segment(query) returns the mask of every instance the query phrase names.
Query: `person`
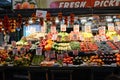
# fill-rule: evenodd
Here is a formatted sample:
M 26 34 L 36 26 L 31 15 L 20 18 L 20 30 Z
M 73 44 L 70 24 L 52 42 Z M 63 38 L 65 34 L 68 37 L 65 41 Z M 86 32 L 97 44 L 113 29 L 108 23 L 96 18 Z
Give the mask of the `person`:
M 8 32 L 6 32 L 4 38 L 4 42 L 8 44 L 10 41 L 10 36 Z

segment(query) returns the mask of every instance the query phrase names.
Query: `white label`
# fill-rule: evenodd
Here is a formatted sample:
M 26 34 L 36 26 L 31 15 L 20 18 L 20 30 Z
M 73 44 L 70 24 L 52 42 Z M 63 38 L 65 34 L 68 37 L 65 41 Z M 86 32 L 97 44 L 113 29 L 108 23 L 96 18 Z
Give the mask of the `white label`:
M 106 28 L 104 27 L 106 26 L 103 26 L 98 28 L 99 30 L 99 35 L 105 35 Z
M 55 34 L 52 35 L 52 40 L 56 40 L 57 39 L 57 35 Z
M 87 26 L 86 24 L 85 28 L 85 32 L 91 32 L 91 26 Z
M 61 25 L 60 30 L 62 31 L 66 31 L 66 25 L 62 24 Z
M 52 33 L 56 32 L 56 26 L 51 26 L 51 31 Z
M 43 17 L 41 18 L 45 18 L 47 13 L 47 11 L 37 10 L 36 12 L 36 16 L 40 18 Z
M 41 27 L 41 32 L 44 33 L 46 32 L 45 27 Z
M 18 54 L 18 52 L 17 48 L 13 48 L 13 54 Z
M 42 55 L 42 48 L 38 47 L 36 49 L 36 55 Z
M 119 41 L 118 36 L 114 36 L 113 39 L 114 42 L 118 42 Z
M 75 32 L 79 32 L 79 25 L 74 25 L 73 31 Z
M 114 23 L 108 23 L 108 31 L 114 31 L 115 30 L 114 27 Z

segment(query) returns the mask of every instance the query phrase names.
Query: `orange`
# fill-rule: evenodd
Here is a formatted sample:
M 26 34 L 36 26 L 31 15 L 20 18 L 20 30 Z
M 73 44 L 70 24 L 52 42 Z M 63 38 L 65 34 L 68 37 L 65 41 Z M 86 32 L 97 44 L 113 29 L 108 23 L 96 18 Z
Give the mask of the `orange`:
M 30 4 L 30 8 L 33 9 L 35 8 L 35 5 L 34 4 Z
M 22 5 L 22 9 L 29 9 L 30 7 L 30 3 L 28 2 L 23 2 Z

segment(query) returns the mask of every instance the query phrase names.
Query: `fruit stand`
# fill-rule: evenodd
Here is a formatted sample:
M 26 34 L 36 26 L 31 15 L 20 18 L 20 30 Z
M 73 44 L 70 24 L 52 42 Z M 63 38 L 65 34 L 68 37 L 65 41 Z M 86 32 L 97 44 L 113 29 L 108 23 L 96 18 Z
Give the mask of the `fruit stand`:
M 14 10 L 12 12 L 12 18 L 7 15 L 7 12 L 5 16 L 1 19 L 0 17 L 0 33 L 10 33 L 15 40 L 11 40 L 10 44 L 6 43 L 3 43 L 0 48 L 0 74 L 1 80 L 75 80 L 88 80 L 86 79 L 95 80 L 105 80 L 108 76 L 113 75 L 120 75 L 120 21 L 120 17 L 118 3 L 120 1 L 112 1 L 90 0 L 78 0 L 71 2 L 71 0 L 65 0 L 65 3 L 63 0 L 59 1 L 55 0 L 45 0 L 46 3 L 50 3 L 43 6 L 41 0 L 23 0 L 19 1 L 17 0 L 13 0 L 13 6 Z M 54 9 L 59 7 L 63 9 Z M 54 8 L 52 9 L 46 9 L 47 8 Z M 103 14 L 103 12 L 106 13 L 108 14 Z M 45 9 L 40 9 L 44 7 Z M 84 5 L 81 4 L 84 3 Z M 70 7 L 76 7 L 75 8 Z M 36 8 L 41 8 L 39 9 Z

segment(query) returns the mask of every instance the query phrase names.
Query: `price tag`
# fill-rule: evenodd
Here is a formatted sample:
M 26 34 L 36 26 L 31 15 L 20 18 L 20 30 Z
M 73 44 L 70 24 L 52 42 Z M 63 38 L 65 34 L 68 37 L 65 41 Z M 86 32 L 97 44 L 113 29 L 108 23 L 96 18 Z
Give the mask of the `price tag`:
M 60 29 L 62 31 L 66 31 L 66 25 L 65 24 L 61 24 Z
M 74 25 L 73 30 L 75 32 L 79 32 L 79 25 Z
M 17 48 L 13 48 L 13 54 L 18 54 L 18 52 Z
M 84 41 L 84 38 L 81 34 L 79 37 L 79 40 Z
M 102 42 L 103 41 L 107 41 L 106 37 L 104 35 L 102 36 L 101 37 Z
M 118 42 L 119 41 L 118 36 L 114 36 L 113 39 L 114 42 Z
M 108 23 L 108 31 L 114 31 L 115 30 L 114 27 L 114 23 Z
M 62 60 L 64 55 L 62 54 L 57 54 L 57 60 Z
M 50 56 L 50 58 L 53 58 L 51 59 L 55 58 L 55 53 L 51 53 Z
M 91 32 L 91 26 L 85 26 L 85 32 Z
M 116 22 L 116 25 L 119 26 L 120 26 L 120 22 Z
M 45 51 L 45 56 L 46 58 L 50 58 L 50 51 Z
M 78 39 L 78 35 L 77 34 L 73 34 L 73 40 L 77 40 Z
M 41 27 L 41 32 L 44 33 L 46 32 L 45 27 Z
M 23 46 L 20 50 L 20 52 L 21 54 L 26 53 L 25 47 L 24 49 Z
M 16 41 L 11 41 L 11 45 L 14 47 L 16 47 Z
M 115 26 L 117 31 L 119 31 L 120 29 L 120 22 L 116 22 L 116 26 Z
M 105 27 L 105 26 L 100 27 L 98 28 L 99 32 L 99 35 L 105 35 L 106 28 Z
M 56 26 L 51 26 L 51 31 L 52 33 L 56 32 Z
M 56 40 L 57 39 L 57 35 L 55 34 L 52 35 L 52 40 Z
M 75 55 L 78 55 L 78 50 L 73 50 L 73 54 Z
M 36 50 L 36 55 L 42 55 L 42 48 L 41 47 L 37 47 Z

